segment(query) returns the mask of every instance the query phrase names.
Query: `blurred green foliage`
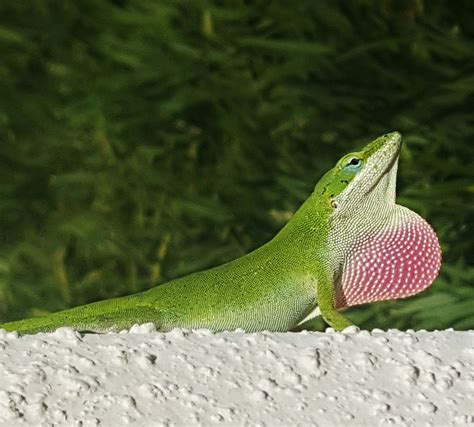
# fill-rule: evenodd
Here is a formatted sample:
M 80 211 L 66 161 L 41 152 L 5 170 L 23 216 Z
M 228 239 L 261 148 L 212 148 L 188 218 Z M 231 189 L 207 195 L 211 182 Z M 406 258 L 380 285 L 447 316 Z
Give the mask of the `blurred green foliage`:
M 366 328 L 474 328 L 473 204 L 474 182 L 474 24 L 473 1 L 413 0 L 287 1 L 197 0 L 192 2 L 172 0 L 58 1 L 22 0 L 0 3 L 0 238 L 0 322 L 33 315 L 143 290 L 163 281 L 238 257 L 270 239 L 309 194 L 316 181 L 340 156 L 393 129 L 404 134 L 399 180 L 399 202 L 422 214 L 436 229 L 443 245 L 444 263 L 440 277 L 426 293 L 411 299 L 354 308 L 346 313 Z

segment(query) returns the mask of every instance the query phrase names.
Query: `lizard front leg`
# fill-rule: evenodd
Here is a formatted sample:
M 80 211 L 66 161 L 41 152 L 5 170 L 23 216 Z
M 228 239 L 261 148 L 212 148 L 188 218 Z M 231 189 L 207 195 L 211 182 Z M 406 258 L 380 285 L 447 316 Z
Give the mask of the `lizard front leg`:
M 334 282 L 329 274 L 325 272 L 321 272 L 318 276 L 317 289 L 317 300 L 319 309 L 324 320 L 333 328 L 338 331 L 340 331 L 354 324 L 344 316 L 335 308 L 336 302 L 336 295 Z

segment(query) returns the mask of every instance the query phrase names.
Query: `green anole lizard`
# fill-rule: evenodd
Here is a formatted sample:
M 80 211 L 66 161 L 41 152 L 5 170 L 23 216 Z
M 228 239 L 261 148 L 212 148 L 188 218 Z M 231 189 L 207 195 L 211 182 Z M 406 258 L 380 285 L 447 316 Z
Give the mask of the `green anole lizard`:
M 242 329 L 246 331 L 288 331 L 319 314 L 336 330 L 341 330 L 352 324 L 338 310 L 349 306 L 383 300 L 402 298 L 421 292 L 433 282 L 437 275 L 441 264 L 441 253 L 437 237 L 429 224 L 411 210 L 395 203 L 396 176 L 401 142 L 401 134 L 395 132 L 379 137 L 361 150 L 344 156 L 319 181 L 311 194 L 289 221 L 273 239 L 245 256 L 217 267 L 185 276 L 137 294 L 101 301 L 36 318 L 21 320 L 0 325 L 3 329 L 25 333 L 51 331 L 66 325 L 81 331 L 102 332 L 123 330 L 136 324 L 153 322 L 158 330 L 166 331 L 175 327 L 194 328 L 208 328 L 215 331 Z

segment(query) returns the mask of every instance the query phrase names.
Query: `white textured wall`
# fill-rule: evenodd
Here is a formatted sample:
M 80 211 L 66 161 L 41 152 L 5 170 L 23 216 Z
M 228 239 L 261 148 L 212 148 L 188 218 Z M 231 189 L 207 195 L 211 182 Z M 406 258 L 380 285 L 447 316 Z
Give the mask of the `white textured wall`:
M 0 425 L 125 425 L 169 425 L 221 423 L 225 425 L 371 425 L 474 425 L 474 332 L 439 332 L 359 331 L 351 327 L 343 333 L 265 333 L 247 334 L 239 332 L 214 334 L 208 331 L 175 330 L 169 333 L 158 333 L 149 325 L 142 325 L 127 333 L 100 335 L 81 335 L 65 327 L 54 333 L 22 337 L 0 331 Z

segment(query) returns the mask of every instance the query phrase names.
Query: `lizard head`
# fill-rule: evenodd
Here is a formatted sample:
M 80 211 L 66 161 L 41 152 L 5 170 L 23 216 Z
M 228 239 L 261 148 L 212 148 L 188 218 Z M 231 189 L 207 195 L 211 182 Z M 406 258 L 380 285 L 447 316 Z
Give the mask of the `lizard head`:
M 419 293 L 431 285 L 438 273 L 441 263 L 441 252 L 437 236 L 429 224 L 416 213 L 395 203 L 396 176 L 401 143 L 400 133 L 394 132 L 379 137 L 361 150 L 344 156 L 324 178 L 322 187 L 317 188 L 327 209 L 331 209 L 329 219 L 328 244 L 332 255 L 331 266 L 335 279 L 336 297 L 336 306 L 339 308 L 383 300 L 403 298 Z
M 401 141 L 401 135 L 397 132 L 392 132 L 378 138 L 359 151 L 350 153 L 342 157 L 320 182 L 318 186 L 320 194 L 333 209 L 333 215 L 340 216 L 351 214 L 360 207 L 365 207 L 374 199 L 383 198 L 385 203 L 395 203 L 395 195 L 396 177 Z

